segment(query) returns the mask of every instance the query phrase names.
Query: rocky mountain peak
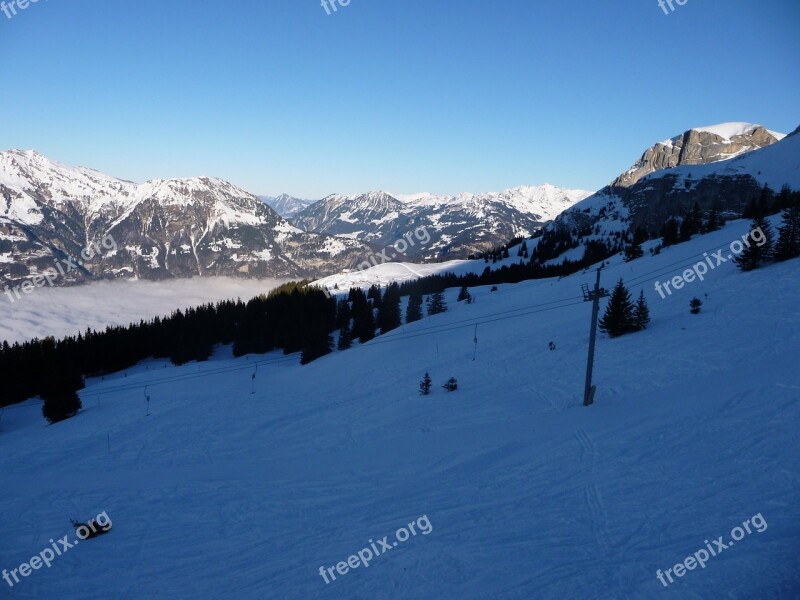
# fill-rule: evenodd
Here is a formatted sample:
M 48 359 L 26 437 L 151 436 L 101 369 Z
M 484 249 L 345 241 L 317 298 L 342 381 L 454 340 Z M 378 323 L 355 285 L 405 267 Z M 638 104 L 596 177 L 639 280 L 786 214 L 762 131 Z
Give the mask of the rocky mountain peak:
M 629 187 L 653 172 L 678 166 L 707 164 L 726 160 L 780 141 L 786 135 L 768 130 L 760 125 L 741 122 L 734 122 L 705 127 L 693 128 L 675 137 L 658 143 L 647 149 L 640 159 L 627 171 L 621 175 L 612 183 L 612 187 Z

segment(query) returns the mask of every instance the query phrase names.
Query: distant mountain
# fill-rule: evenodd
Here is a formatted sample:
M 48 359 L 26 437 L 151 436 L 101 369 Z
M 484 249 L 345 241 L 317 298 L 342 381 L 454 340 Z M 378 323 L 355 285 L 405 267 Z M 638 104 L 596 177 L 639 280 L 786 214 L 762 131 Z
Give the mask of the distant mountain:
M 750 151 L 765 147 L 783 139 L 786 135 L 767 130 L 762 125 L 740 122 L 733 122 L 707 127 L 695 128 L 648 148 L 637 163 L 613 182 L 612 186 L 626 187 L 634 184 L 646 176 L 656 171 L 684 165 L 706 164 L 730 159 Z
M 250 277 L 304 277 L 329 273 L 361 263 L 369 250 L 360 242 L 299 231 L 251 194 L 223 180 L 207 177 L 159 180 L 138 184 L 111 177 L 90 169 L 67 167 L 32 151 L 14 150 L 0 153 L 0 284 L 15 286 L 54 266 L 54 259 L 78 258 L 88 245 L 113 238 L 117 250 L 104 251 L 58 278 L 58 284 L 70 284 L 96 278 L 128 278 L 157 279 L 213 275 L 234 275 Z
M 788 136 L 771 132 L 760 126 L 748 126 L 745 133 L 736 133 L 738 124 L 725 124 L 718 126 L 690 131 L 675 139 L 682 140 L 688 155 L 681 165 L 635 176 L 631 170 L 606 187 L 567 210 L 544 229 L 542 237 L 563 247 L 567 238 L 579 246 L 566 251 L 572 259 L 579 258 L 585 245 L 593 240 L 602 241 L 611 247 L 617 246 L 640 227 L 657 237 L 662 225 L 671 217 L 681 218 L 696 202 L 705 214 L 715 207 L 728 217 L 737 217 L 752 200 L 760 198 L 764 185 L 778 193 L 784 186 L 800 192 L 800 128 Z M 718 139 L 729 139 L 732 158 L 718 161 L 726 145 Z M 746 150 L 756 138 L 765 144 L 760 148 Z M 560 262 L 560 258 L 550 257 L 551 262 Z M 713 138 L 703 137 L 708 132 Z M 746 136 L 753 136 L 748 143 Z
M 311 232 L 323 233 L 355 239 L 380 247 L 388 246 L 419 227 L 424 227 L 431 237 L 429 244 L 412 247 L 403 257 L 408 260 L 430 260 L 444 258 L 461 258 L 481 252 L 504 243 L 513 237 L 531 234 L 563 211 L 591 193 L 586 191 L 560 188 L 547 184 L 540 186 L 524 186 L 497 193 L 473 194 L 466 193 L 455 196 L 439 196 L 431 194 L 397 195 L 382 191 L 353 195 L 331 195 L 301 211 L 291 222 L 301 229 Z
M 259 199 L 263 201 L 282 217 L 286 218 L 290 218 L 295 216 L 304 209 L 318 201 L 316 200 L 311 200 L 295 198 L 286 194 L 282 194 L 276 197 L 264 196 L 259 196 Z

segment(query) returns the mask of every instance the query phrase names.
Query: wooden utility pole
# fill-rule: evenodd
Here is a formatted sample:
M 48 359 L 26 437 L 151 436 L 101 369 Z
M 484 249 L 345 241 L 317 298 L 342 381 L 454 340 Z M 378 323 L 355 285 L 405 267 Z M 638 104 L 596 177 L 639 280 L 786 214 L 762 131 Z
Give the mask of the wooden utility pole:
M 606 297 L 609 295 L 607 291 L 600 287 L 600 280 L 602 268 L 598 268 L 594 290 L 589 290 L 588 285 L 584 284 L 583 287 L 584 301 L 593 301 L 587 368 L 584 395 L 584 406 L 588 406 L 593 403 L 596 387 L 592 385 L 592 380 L 594 356 L 596 339 L 597 321 L 599 310 L 599 301 L 601 297 Z

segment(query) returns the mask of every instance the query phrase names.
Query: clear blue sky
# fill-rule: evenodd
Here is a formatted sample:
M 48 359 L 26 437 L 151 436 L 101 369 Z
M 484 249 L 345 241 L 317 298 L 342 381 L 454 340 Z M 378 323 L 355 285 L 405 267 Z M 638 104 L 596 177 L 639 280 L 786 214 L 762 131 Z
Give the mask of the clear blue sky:
M 518 185 L 543 183 L 597 189 L 629 166 L 651 144 L 692 127 L 727 121 L 752 121 L 786 133 L 800 124 L 800 3 L 796 0 L 689 0 L 666 16 L 655 0 L 355 0 L 329 16 L 316 0 L 48 0 L 41 0 L 9 19 L 0 11 L 0 89 L 3 95 L 0 148 L 32 148 L 66 164 L 89 166 L 135 182 L 157 177 L 212 175 L 227 179 L 257 194 L 287 193 L 309 198 L 374 189 L 444 193 L 492 191 Z

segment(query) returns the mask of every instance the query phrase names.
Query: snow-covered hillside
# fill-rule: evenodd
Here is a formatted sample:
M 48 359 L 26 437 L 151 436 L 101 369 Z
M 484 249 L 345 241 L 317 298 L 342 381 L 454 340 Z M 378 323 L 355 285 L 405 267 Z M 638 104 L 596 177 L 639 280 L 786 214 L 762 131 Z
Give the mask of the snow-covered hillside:
M 743 274 L 729 262 L 662 301 L 652 284 L 678 274 L 708 251 L 724 247 L 747 231 L 749 223 L 736 220 L 722 230 L 626 264 L 614 257 L 602 275 L 607 288 L 621 277 L 646 293 L 653 320 L 649 330 L 613 340 L 599 336 L 595 368 L 596 400 L 592 407 L 581 406 L 591 305 L 582 301 L 580 285 L 593 282 L 594 273 L 472 290 L 476 304 L 456 304 L 457 289 L 446 293 L 450 310 L 301 368 L 297 356 L 272 355 L 235 359 L 223 348 L 212 362 L 170 368 L 155 360 L 103 381 L 92 380 L 82 394 L 84 409 L 76 418 L 47 427 L 34 400 L 4 410 L 0 424 L 0 472 L 11 485 L 0 498 L 3 521 L 0 569 L 13 569 L 71 531 L 68 518 L 86 519 L 103 511 L 114 521 L 111 534 L 83 542 L 10 588 L 0 580 L 6 598 L 177 598 L 506 599 L 795 598 L 800 587 L 800 443 L 796 432 L 800 421 L 800 319 L 795 300 L 800 292 L 800 262 L 795 260 Z M 760 514 L 766 524 L 665 588 L 656 577 L 718 538 L 726 544 L 733 529 Z M 389 551 L 325 584 L 319 567 L 333 567 L 387 536 Z M 393 546 L 396 530 L 427 517 L 432 529 Z M 435 382 L 432 396 L 419 397 L 416 385 L 427 370 Z M 705 300 L 702 313 L 691 316 L 687 306 L 693 295 Z M 440 387 L 448 377 L 457 377 L 460 390 L 448 394 Z

